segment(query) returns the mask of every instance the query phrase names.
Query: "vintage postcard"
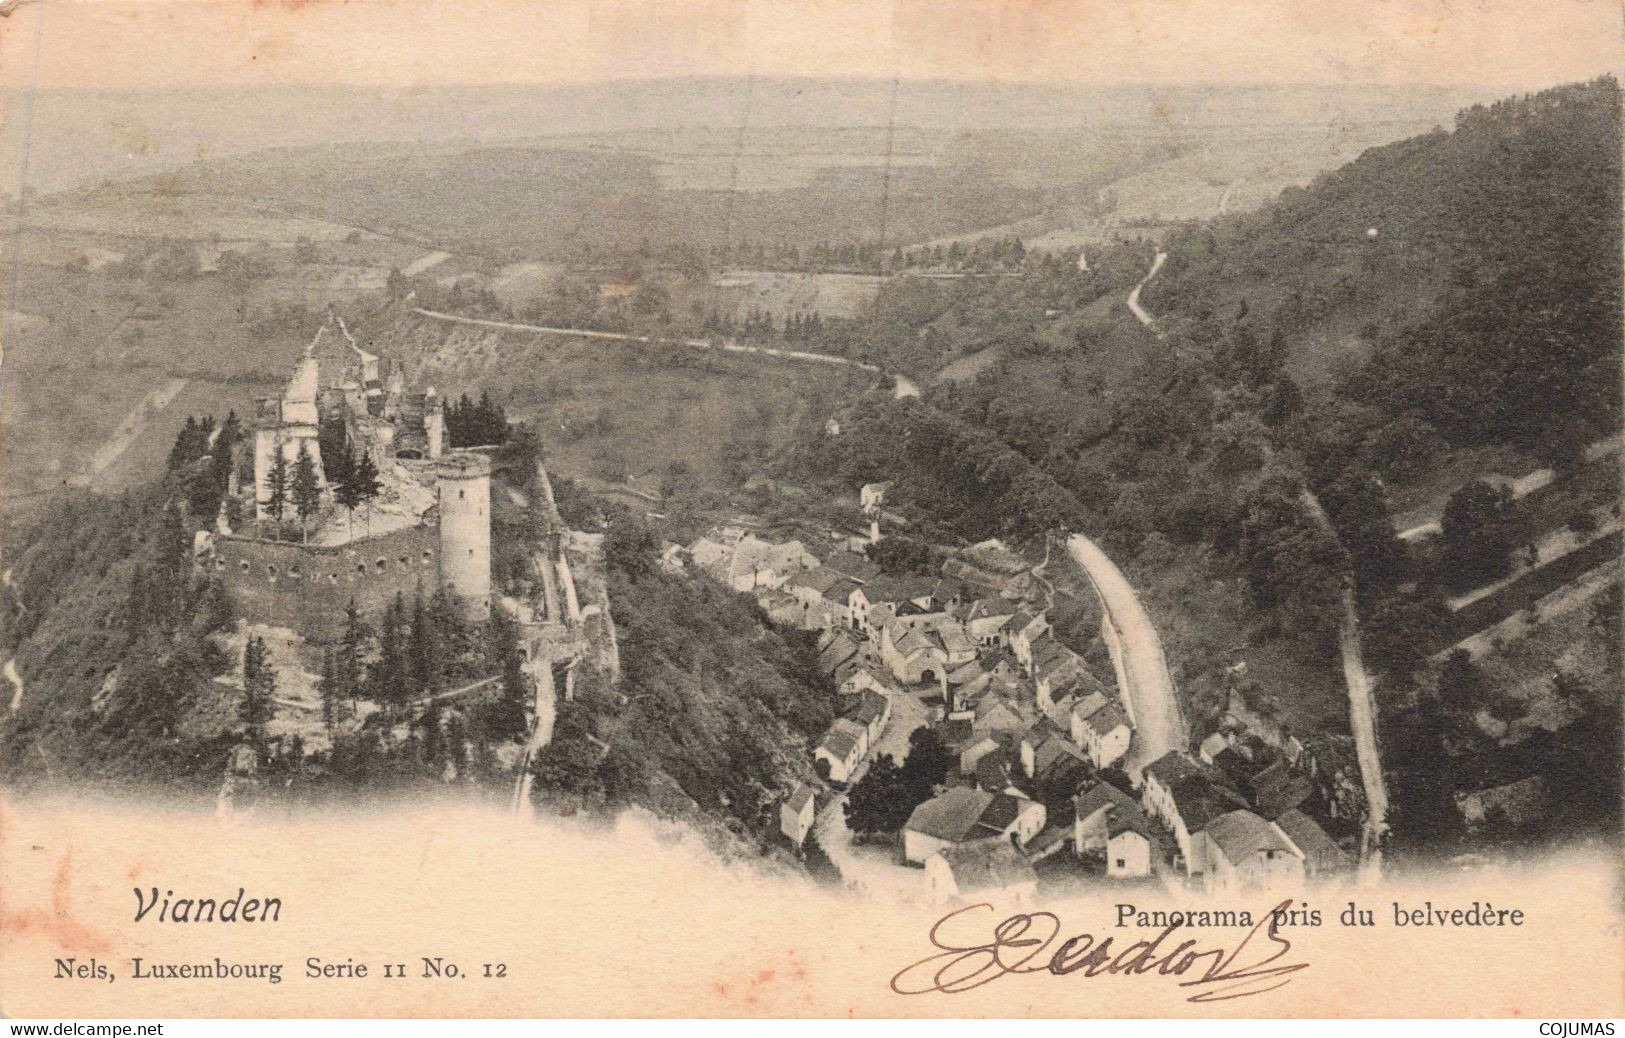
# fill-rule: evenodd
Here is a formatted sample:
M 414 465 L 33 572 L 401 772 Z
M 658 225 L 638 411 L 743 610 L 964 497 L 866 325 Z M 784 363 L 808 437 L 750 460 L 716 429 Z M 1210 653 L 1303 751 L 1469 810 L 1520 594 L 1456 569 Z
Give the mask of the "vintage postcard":
M 0 5 L 0 1012 L 11 1018 L 608 1017 L 1616 1017 L 1625 1014 L 1621 830 L 1621 6 L 1596 0 L 11 0 Z

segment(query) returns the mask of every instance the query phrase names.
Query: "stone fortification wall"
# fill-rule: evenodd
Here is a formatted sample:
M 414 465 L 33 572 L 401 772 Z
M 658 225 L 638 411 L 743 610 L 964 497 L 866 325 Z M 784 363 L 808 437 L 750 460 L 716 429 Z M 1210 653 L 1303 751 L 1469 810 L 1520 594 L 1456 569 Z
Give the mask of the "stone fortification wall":
M 245 619 L 290 628 L 312 642 L 332 642 L 342 635 L 345 610 L 352 599 L 372 622 L 398 592 L 409 599 L 420 587 L 427 597 L 440 583 L 439 539 L 433 526 L 419 526 L 335 547 L 264 541 L 228 535 L 216 539 L 212 564 Z

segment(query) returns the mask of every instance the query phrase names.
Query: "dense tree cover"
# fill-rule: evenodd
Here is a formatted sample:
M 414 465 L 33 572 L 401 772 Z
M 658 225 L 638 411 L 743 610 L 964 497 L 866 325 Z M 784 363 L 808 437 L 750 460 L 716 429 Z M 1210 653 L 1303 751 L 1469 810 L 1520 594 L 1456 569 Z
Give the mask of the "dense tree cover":
M 233 617 L 229 602 L 217 583 L 193 573 L 187 485 L 195 471 L 211 467 L 210 457 L 187 458 L 157 481 L 112 498 L 86 494 L 57 501 L 30 528 L 7 530 L 7 578 L 0 590 L 0 640 L 30 692 L 0 733 L 0 768 L 19 779 L 39 777 L 43 761 L 58 775 L 185 778 L 205 771 L 217 776 L 224 752 L 216 739 L 189 733 L 184 722 L 198 704 L 215 701 L 214 680 L 230 663 L 209 636 L 228 627 Z M 189 443 L 178 455 L 196 452 L 195 435 L 183 432 Z
M 1493 487 L 1484 481 L 1474 480 L 1459 488 L 1448 500 L 1441 519 L 1445 567 L 1444 579 L 1453 589 L 1467 589 L 1503 576 L 1509 567 L 1510 545 L 1505 517 L 1510 506 L 1510 493 L 1504 488 Z
M 32 527 L 7 531 L 8 579 L 0 584 L 0 652 L 14 661 L 30 693 L 0 733 L 0 769 L 21 780 L 38 779 L 44 762 L 57 777 L 112 778 L 197 787 L 217 784 L 228 752 L 241 737 L 285 787 L 438 779 L 449 761 L 460 774 L 491 772 L 490 745 L 524 735 L 532 691 L 520 668 L 517 629 L 503 613 L 479 625 L 465 619 L 461 606 L 445 591 L 399 598 L 375 618 L 350 610 L 340 642 L 324 654 L 319 691 L 334 747 L 328 757 L 307 761 L 301 744 L 268 734 L 279 693 L 270 649 L 260 637 L 248 637 L 236 677 L 222 639 L 237 622 L 234 607 L 220 583 L 192 566 L 193 533 L 213 526 L 239 426 L 234 415 L 216 427 L 212 419 L 191 420 L 180 430 L 163 477 L 113 499 L 89 494 L 56 502 Z M 445 711 L 407 708 L 438 692 L 493 675 L 499 678 L 497 690 Z M 410 720 L 414 733 L 403 743 L 372 720 L 358 732 L 350 724 L 364 699 L 383 707 L 374 717 Z M 288 508 L 299 508 L 311 488 L 297 465 L 288 467 Z
M 455 448 L 503 444 L 509 436 L 508 418 L 501 404 L 491 399 L 488 391 L 482 391 L 478 400 L 471 400 L 465 393 L 455 402 L 447 401 L 443 404 L 445 430 L 450 446 Z
M 811 636 L 772 629 L 751 597 L 725 590 L 702 578 L 666 573 L 655 563 L 659 543 L 638 518 L 622 512 L 611 517 L 604 547 L 611 606 L 618 634 L 623 679 L 615 690 L 599 682 L 578 682 L 576 699 L 559 703 L 553 739 L 535 761 L 537 796 L 598 804 L 640 803 L 666 814 L 708 813 L 722 818 L 730 831 L 765 846 L 776 838 L 778 802 L 795 781 L 811 780 L 810 748 L 833 720 L 836 695 L 818 666 Z
M 1183 320 L 1223 311 L 1240 299 L 1264 300 L 1267 321 L 1300 351 L 1317 331 L 1360 323 L 1370 358 L 1347 380 L 1347 398 L 1370 406 L 1424 440 L 1439 434 L 1457 444 L 1510 443 L 1564 458 L 1581 442 L 1619 424 L 1621 140 L 1619 84 L 1609 77 L 1464 110 L 1454 128 L 1378 148 L 1255 214 L 1191 227 L 1172 241 L 1165 270 L 1145 293 L 1153 311 Z
M 914 399 L 890 400 L 875 396 L 866 399 L 845 419 L 841 436 L 812 438 L 799 444 L 798 461 L 806 472 L 851 486 L 887 480 L 901 480 L 897 501 L 918 516 L 928 533 L 934 527 L 953 536 L 978 539 L 996 535 L 1024 539 L 1040 537 L 1046 530 L 1078 527 L 1089 513 L 1070 491 L 986 430 Z
M 871 763 L 866 773 L 851 789 L 843 810 L 849 829 L 862 838 L 895 838 L 916 807 L 935 795 L 951 769 L 957 765 L 957 759 L 933 728 L 923 727 L 911 732 L 909 750 L 901 766 L 888 754 L 880 754 Z

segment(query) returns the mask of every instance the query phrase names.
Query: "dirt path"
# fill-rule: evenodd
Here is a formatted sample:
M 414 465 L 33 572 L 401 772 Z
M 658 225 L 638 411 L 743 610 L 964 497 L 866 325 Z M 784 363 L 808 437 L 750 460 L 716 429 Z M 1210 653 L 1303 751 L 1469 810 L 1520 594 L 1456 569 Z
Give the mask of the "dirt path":
M 9 702 L 8 713 L 15 714 L 22 704 L 24 695 L 24 684 L 17 670 L 14 658 L 6 661 L 3 668 L 3 674 L 5 678 L 13 687 L 13 693 Z
M 848 886 L 867 896 L 883 896 L 902 901 L 913 901 L 924 894 L 923 873 L 899 864 L 895 845 L 857 845 L 845 820 L 844 807 L 847 795 L 843 794 L 828 802 L 815 821 L 815 830 L 819 843 Z M 927 723 L 927 712 L 916 694 L 905 691 L 893 697 L 893 713 L 871 754 L 855 773 L 850 784 L 854 784 L 866 773 L 869 762 L 882 753 L 890 754 L 900 765 L 906 758 L 910 733 Z
M 1167 252 L 1157 251 L 1152 265 L 1147 274 L 1128 294 L 1126 304 L 1139 323 L 1159 336 L 1162 334 L 1156 325 L 1155 318 L 1140 305 L 1141 290 L 1156 276 L 1167 257 Z
M 885 371 L 874 365 L 836 355 L 759 346 L 748 346 L 732 341 L 717 343 L 701 339 L 668 339 L 624 333 L 544 326 L 465 317 L 415 307 L 413 313 L 432 319 L 479 327 L 659 346 L 675 346 L 778 358 L 859 370 L 878 375 L 885 375 Z M 920 389 L 910 378 L 894 373 L 894 398 L 920 397 Z
M 172 378 L 147 394 L 134 406 L 111 436 L 92 454 L 84 481 L 88 483 L 115 463 L 146 430 L 148 419 L 166 409 L 188 385 L 187 380 Z
M 1411 542 L 1442 533 L 1441 518 L 1447 498 L 1440 498 L 1422 514 L 1431 516 L 1398 533 L 1398 537 L 1403 541 Z M 1556 479 L 1556 474 L 1552 468 L 1539 468 L 1531 471 L 1511 481 L 1509 489 L 1513 500 L 1518 500 L 1553 483 Z M 1590 463 L 1619 452 L 1625 444 L 1625 435 L 1617 434 L 1589 444 L 1583 452 L 1583 463 Z
M 1363 789 L 1367 800 L 1367 811 L 1361 855 L 1361 876 L 1368 882 L 1381 872 L 1381 841 L 1387 830 L 1388 799 L 1377 734 L 1375 695 L 1375 680 L 1364 666 L 1359 635 L 1359 625 L 1352 580 L 1346 578 L 1341 596 L 1342 617 L 1339 633 L 1339 644 L 1350 709 L 1350 724 L 1355 742 Z M 1331 533 L 1331 524 L 1317 498 L 1306 488 L 1301 496 L 1305 507 L 1313 519 L 1324 529 Z

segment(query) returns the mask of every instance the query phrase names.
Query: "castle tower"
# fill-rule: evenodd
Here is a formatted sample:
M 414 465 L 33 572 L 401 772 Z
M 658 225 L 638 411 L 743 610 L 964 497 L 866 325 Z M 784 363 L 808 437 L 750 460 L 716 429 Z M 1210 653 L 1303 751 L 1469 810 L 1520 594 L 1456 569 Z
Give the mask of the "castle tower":
M 490 483 L 491 466 L 488 458 L 478 454 L 457 452 L 443 455 L 436 466 L 438 490 L 441 582 L 466 603 L 470 615 L 483 619 L 489 614 L 491 590 L 490 538 L 491 534 Z

